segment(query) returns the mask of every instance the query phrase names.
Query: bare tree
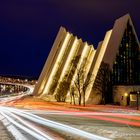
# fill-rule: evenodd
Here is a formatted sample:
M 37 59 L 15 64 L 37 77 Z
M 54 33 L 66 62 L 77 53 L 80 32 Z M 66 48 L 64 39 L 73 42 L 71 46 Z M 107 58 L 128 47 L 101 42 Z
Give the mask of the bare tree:
M 69 81 L 67 80 L 67 76 L 65 76 L 63 80 L 59 82 L 59 87 L 58 85 L 57 91 L 55 97 L 55 99 L 59 102 L 65 102 L 66 98 L 66 96 L 68 92 L 70 85 Z
M 74 62 L 74 66 L 76 73 L 75 78 L 73 82 L 74 82 L 74 87 L 75 89 L 78 93 L 78 104 L 81 105 L 82 101 L 83 98 L 83 104 L 85 107 L 85 101 L 86 91 L 87 87 L 91 84 L 91 77 L 90 79 L 91 74 L 89 72 L 87 75 L 85 68 L 85 64 L 87 60 L 85 57 L 82 63 L 78 68 L 77 63 L 77 59 L 79 59 L 78 57 L 74 59 L 73 64 Z
M 111 98 L 112 92 L 112 82 L 111 75 L 111 71 L 108 64 L 107 64 L 103 62 L 102 62 L 97 75 L 93 88 L 95 91 L 95 88 L 100 95 L 101 93 L 101 102 L 102 104 L 106 104 L 106 101 L 110 102 L 109 101 L 113 99 L 111 99 L 112 97 Z
M 70 103 L 75 105 L 76 101 L 75 103 L 75 90 L 73 85 L 70 90 L 71 101 L 72 102 Z
M 90 84 L 91 82 L 90 78 L 91 74 L 87 73 L 85 67 L 86 69 L 87 58 L 85 58 L 83 59 L 81 64 L 79 66 L 78 63 L 80 59 L 80 56 L 76 56 L 72 61 L 71 63 L 71 67 L 70 72 L 65 75 L 62 81 L 61 81 L 56 84 L 59 84 L 56 92 L 55 99 L 59 102 L 65 102 L 66 96 L 69 90 L 70 90 L 71 102 L 75 104 L 76 102 L 75 98 L 78 94 L 78 104 L 81 105 L 83 100 L 83 104 L 85 107 L 85 99 L 87 88 Z M 73 85 L 72 83 L 71 85 L 72 78 L 73 80 Z M 73 79 L 73 75 L 75 78 Z
M 84 107 L 86 102 L 85 101 L 86 92 L 88 87 L 92 84 L 92 79 L 91 81 L 92 78 L 90 77 L 94 76 L 90 73 L 89 72 L 85 81 L 84 81 L 82 89 L 83 93 L 83 103 Z
M 76 77 L 74 81 L 74 86 L 75 88 L 78 92 L 78 104 L 81 105 L 82 97 L 83 90 L 82 92 L 83 87 L 84 79 L 83 80 L 84 76 L 83 73 L 84 75 L 84 69 L 83 71 L 82 67 L 78 68 L 76 68 L 77 73 L 76 71 Z

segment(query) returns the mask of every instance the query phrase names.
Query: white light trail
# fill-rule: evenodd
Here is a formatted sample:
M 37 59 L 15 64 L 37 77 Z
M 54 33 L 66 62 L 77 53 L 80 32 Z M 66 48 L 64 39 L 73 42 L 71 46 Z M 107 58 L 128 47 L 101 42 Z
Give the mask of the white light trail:
M 0 111 L 1 114 L 9 121 L 17 127 L 23 130 L 35 138 L 39 140 L 54 140 L 54 139 L 47 137 L 45 137 L 37 133 L 37 131 L 35 131 L 35 132 L 24 126 L 17 122 L 13 119 L 4 113 L 3 112 L 5 111 Z
M 29 128 L 36 132 L 36 133 L 41 135 L 47 139 L 48 140 L 55 140 L 53 139 L 39 130 L 33 126 L 31 126 L 31 124 L 22 119 L 16 115 L 10 112 L 7 112 L 10 116 L 18 120 L 18 122 L 19 122 Z
M 80 130 L 76 128 L 66 125 L 56 122 L 46 119 L 40 117 L 36 115 L 29 113 L 16 109 L 11 108 L 3 107 L 3 111 L 7 111 L 6 110 L 23 117 L 36 123 L 49 127 L 64 131 L 73 134 L 86 138 L 96 140 L 108 140 L 110 139 L 106 138 L 96 135 L 86 132 L 82 130 Z
M 59 111 L 47 111 L 49 112 L 43 111 L 39 111 L 33 110 L 35 111 L 32 110 L 27 111 L 34 114 L 47 114 L 62 115 L 80 115 L 84 116 L 88 115 L 97 116 L 111 116 L 109 115 L 114 116 L 122 116 L 120 115 L 127 116 L 140 116 L 140 114 L 136 113 L 135 114 L 133 113 L 128 113 L 130 114 L 126 113 L 108 113 L 94 112 L 73 112 Z

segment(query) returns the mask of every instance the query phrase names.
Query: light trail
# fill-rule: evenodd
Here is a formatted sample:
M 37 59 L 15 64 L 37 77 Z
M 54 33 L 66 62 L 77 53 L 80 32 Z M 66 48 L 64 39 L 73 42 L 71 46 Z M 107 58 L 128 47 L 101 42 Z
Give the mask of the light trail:
M 39 140 L 55 140 L 51 138 L 48 137 L 50 136 L 46 137 L 45 137 L 37 133 L 37 131 L 35 131 L 35 132 L 24 126 L 17 122 L 13 119 L 1 111 L 0 112 L 2 115 L 3 116 L 10 122 L 16 126 L 17 127 L 29 134 L 35 138 Z
M 140 122 L 135 122 L 131 120 L 140 121 L 140 114 L 136 113 L 138 114 L 130 113 L 132 114 L 128 113 L 130 114 L 124 113 L 112 113 L 96 112 L 89 112 L 79 111 L 75 110 L 77 111 L 55 111 L 55 112 L 53 111 L 45 113 L 42 114 L 48 114 L 63 115 L 71 115 L 79 117 L 80 115 L 80 117 L 91 118 L 95 119 L 100 120 L 111 122 L 117 123 L 124 124 L 132 126 L 140 127 Z M 123 119 L 129 119 L 129 121 L 125 120 L 120 120 Z M 112 118 L 109 117 L 114 117 Z
M 69 133 L 82 137 L 94 140 L 110 140 L 107 138 L 103 137 L 89 133 L 82 130 L 80 130 L 76 128 L 63 124 L 57 122 L 42 118 L 36 115 L 29 113 L 16 109 L 6 107 L 2 107 L 2 111 L 5 112 L 3 111 L 8 112 L 6 111 L 11 112 L 25 118 L 26 119 L 27 119 L 38 124 L 39 124 L 49 127 L 54 128 L 58 130 L 61 130 L 67 133 Z
M 124 120 L 120 120 L 115 118 L 110 118 L 99 116 L 89 116 L 87 115 L 83 117 L 92 118 L 105 121 L 118 123 L 123 124 L 134 126 L 140 127 L 140 122 L 132 122 Z M 79 116 L 83 116 L 81 115 L 76 115 Z
M 128 113 L 130 114 L 126 113 L 111 113 L 97 112 L 88 112 L 84 111 L 86 112 L 81 111 L 83 112 L 79 111 L 59 111 L 53 110 L 55 111 L 48 110 L 42 111 L 44 110 L 39 111 L 41 110 L 25 110 L 28 112 L 35 114 L 47 114 L 62 115 L 78 115 L 83 116 L 83 117 L 87 115 L 100 116 L 109 116 L 116 117 L 125 118 L 137 120 L 140 120 L 140 114 L 137 113 L 133 114 L 135 113 Z M 137 116 L 139 117 L 134 117 Z
M 16 115 L 10 112 L 7 112 L 7 114 L 10 114 L 6 116 L 9 116 L 10 115 L 10 119 L 12 117 L 14 119 L 19 120 L 17 121 L 21 123 L 19 124 L 22 124 L 30 129 L 34 131 L 34 132 L 29 133 L 32 135 L 32 133 L 36 132 L 34 133 L 39 134 L 42 136 L 48 140 L 54 140 L 54 139 L 43 133 L 39 130 L 26 121 L 22 119 Z M 41 139 L 40 135 L 39 138 Z M 35 136 L 36 136 L 36 135 L 35 134 Z

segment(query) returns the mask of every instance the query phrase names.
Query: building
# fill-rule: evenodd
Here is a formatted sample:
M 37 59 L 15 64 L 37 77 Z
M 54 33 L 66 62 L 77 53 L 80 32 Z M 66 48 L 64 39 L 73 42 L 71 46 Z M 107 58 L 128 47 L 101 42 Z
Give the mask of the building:
M 34 94 L 41 98 L 51 101 L 56 99 L 54 98 L 60 91 L 60 87 L 65 84 L 64 82 L 66 78 L 69 82 L 69 84 L 66 91 L 62 91 L 67 95 L 67 101 L 69 101 L 69 93 L 73 84 L 74 84 L 74 80 L 77 74 L 77 68 L 81 66 L 86 70 L 84 75 L 85 81 L 90 78 L 91 82 L 86 91 L 85 99 L 87 103 L 99 104 L 105 95 L 102 93 L 99 94 L 100 89 L 96 87 L 104 80 L 104 83 L 102 82 L 104 86 L 100 86 L 102 89 L 102 91 L 108 90 L 108 80 L 111 81 L 112 89 L 112 95 L 110 96 L 114 103 L 124 105 L 136 105 L 136 94 L 130 94 L 134 91 L 140 91 L 140 67 L 138 67 L 140 64 L 140 47 L 138 39 L 131 19 L 129 14 L 128 14 L 116 20 L 114 25 L 112 29 L 106 32 L 105 36 L 103 41 L 99 42 L 97 49 L 95 50 L 93 46 L 83 41 L 72 34 L 66 31 L 65 28 L 61 27 L 54 42 L 53 46 L 49 55 L 39 78 L 38 82 L 35 87 Z M 72 62 L 76 58 L 78 58 L 76 62 L 77 67 L 75 70 Z M 91 76 L 89 78 L 88 76 L 90 72 Z M 105 72 L 103 77 L 103 73 L 103 69 Z M 106 98 L 109 96 L 108 94 Z M 73 72 L 73 74 L 70 73 Z
M 50 53 L 44 67 L 40 76 L 37 84 L 35 87 L 34 94 L 46 100 L 55 100 L 54 96 L 57 94 L 63 81 L 66 79 L 68 80 L 70 85 L 72 86 L 74 78 L 76 74 L 76 70 L 74 64 L 71 62 L 75 59 L 77 59 L 76 65 L 79 67 L 82 66 L 86 69 L 85 78 L 87 77 L 88 73 L 93 62 L 94 56 L 96 51 L 92 45 L 88 45 L 88 43 L 83 41 L 72 34 L 66 31 L 65 28 L 61 27 L 58 33 Z M 66 92 L 68 93 L 70 88 L 69 88 Z M 71 71 L 73 71 L 73 74 L 71 74 Z
M 118 103 L 122 105 L 132 105 L 136 104 L 136 96 L 131 94 L 130 93 L 134 91 L 140 91 L 140 66 L 139 68 L 140 62 L 140 45 L 131 19 L 129 14 L 126 15 L 116 20 L 112 30 L 112 34 L 110 38 L 103 61 L 109 64 L 110 68 L 112 71 L 112 79 L 114 87 L 114 91 L 113 98 L 115 103 Z

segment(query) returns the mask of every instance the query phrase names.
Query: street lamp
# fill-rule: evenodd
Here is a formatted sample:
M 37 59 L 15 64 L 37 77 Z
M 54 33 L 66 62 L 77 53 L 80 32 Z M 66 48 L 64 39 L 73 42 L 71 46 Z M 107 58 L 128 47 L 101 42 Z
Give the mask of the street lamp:
M 125 93 L 124 96 L 127 97 L 128 95 L 128 93 Z

